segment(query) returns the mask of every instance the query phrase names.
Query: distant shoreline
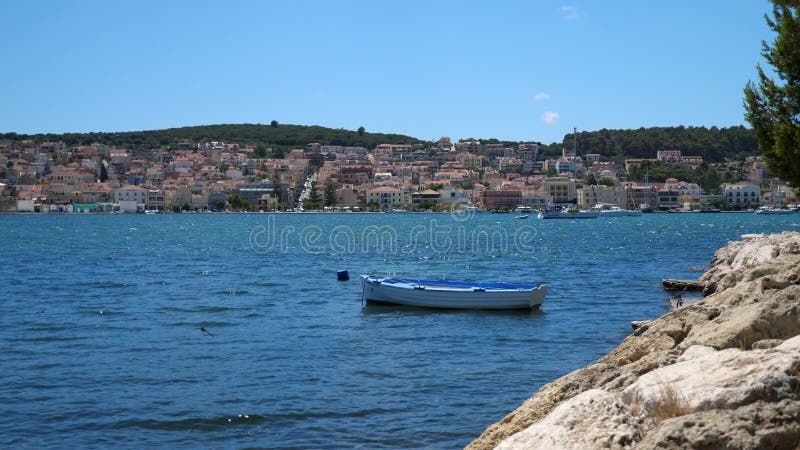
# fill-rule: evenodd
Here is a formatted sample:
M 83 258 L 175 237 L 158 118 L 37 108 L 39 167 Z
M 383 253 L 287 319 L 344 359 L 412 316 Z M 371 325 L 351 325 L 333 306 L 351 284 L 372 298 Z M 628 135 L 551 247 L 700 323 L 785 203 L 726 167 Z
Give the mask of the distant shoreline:
M 92 212 L 79 213 L 73 212 L 7 212 L 0 212 L 0 215 L 77 215 L 81 216 L 106 215 L 124 215 L 128 216 L 135 215 L 196 215 L 200 214 L 204 215 L 209 214 L 218 215 L 241 214 L 354 214 L 453 214 L 459 212 L 451 211 L 404 211 L 400 212 L 396 211 L 392 212 L 378 211 L 262 211 L 246 212 L 242 211 L 230 212 L 211 211 L 195 212 L 174 212 L 168 211 L 153 213 Z M 698 214 L 703 213 L 700 211 L 654 211 L 649 214 Z M 719 211 L 712 214 L 756 214 L 752 211 Z M 486 215 L 513 215 L 513 212 L 505 213 L 492 213 L 484 211 L 477 214 Z

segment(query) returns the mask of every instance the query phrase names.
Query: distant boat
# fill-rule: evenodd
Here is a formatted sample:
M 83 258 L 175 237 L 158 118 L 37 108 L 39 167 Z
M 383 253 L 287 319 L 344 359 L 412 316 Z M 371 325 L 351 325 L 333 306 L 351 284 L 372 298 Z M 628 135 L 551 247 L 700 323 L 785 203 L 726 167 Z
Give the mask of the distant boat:
M 520 213 L 530 213 L 532 210 L 530 206 L 520 205 L 519 207 L 518 205 L 515 211 L 515 212 Z
M 455 309 L 495 309 L 499 310 L 518 309 L 535 309 L 540 307 L 546 294 L 547 286 L 539 283 L 525 284 L 517 284 L 501 282 L 482 282 L 439 280 L 416 280 L 362 275 L 363 298 L 366 302 L 376 304 Z
M 794 214 L 796 211 L 792 209 L 785 208 L 777 208 L 769 206 L 762 206 L 755 210 L 755 214 L 770 215 L 781 215 Z
M 651 213 L 655 211 L 656 207 L 652 205 L 649 202 L 645 201 L 639 205 L 639 210 L 644 213 Z M 647 190 L 647 195 L 649 198 L 649 168 L 645 175 L 645 187 L 648 191 Z
M 641 216 L 642 211 L 633 210 L 625 209 L 615 205 L 606 203 L 598 203 L 591 209 L 596 212 L 599 213 L 599 217 L 612 217 L 635 216 Z
M 541 210 L 540 210 L 537 216 L 540 219 L 591 219 L 599 217 L 599 213 L 593 211 L 572 209 L 552 207 L 547 207 Z
M 651 205 L 648 203 L 642 203 L 639 208 L 639 210 L 643 213 L 651 213 L 655 211 L 655 207 Z
M 523 215 L 519 215 L 514 218 L 518 219 L 526 219 L 530 216 L 527 214 L 521 214 Z

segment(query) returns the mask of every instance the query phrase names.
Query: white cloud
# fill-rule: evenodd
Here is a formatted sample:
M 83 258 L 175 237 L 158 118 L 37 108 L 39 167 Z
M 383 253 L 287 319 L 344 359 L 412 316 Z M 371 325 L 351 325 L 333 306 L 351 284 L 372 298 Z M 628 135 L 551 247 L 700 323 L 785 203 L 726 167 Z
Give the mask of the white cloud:
M 546 125 L 550 126 L 554 126 L 558 124 L 559 113 L 551 111 L 545 111 L 541 116 L 541 121 Z
M 534 95 L 534 101 L 550 100 L 551 99 L 551 95 L 545 92 L 540 92 Z
M 560 7 L 560 9 L 564 15 L 563 14 L 563 18 L 569 20 L 576 19 L 578 16 L 578 12 L 577 8 L 573 6 L 564 5 Z

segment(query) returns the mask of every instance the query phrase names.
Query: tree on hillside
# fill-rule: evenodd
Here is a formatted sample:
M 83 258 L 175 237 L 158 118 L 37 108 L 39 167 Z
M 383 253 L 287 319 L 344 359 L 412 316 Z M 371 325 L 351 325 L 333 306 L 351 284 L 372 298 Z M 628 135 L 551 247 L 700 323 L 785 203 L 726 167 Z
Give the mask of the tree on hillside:
M 100 167 L 99 182 L 103 182 L 107 181 L 109 177 L 107 169 L 105 160 L 104 160 L 100 162 Z
M 284 200 L 283 189 L 281 180 L 280 175 L 278 171 L 274 171 L 271 181 L 273 193 L 273 196 L 279 208 L 282 204 Z
M 311 187 L 308 198 L 310 203 L 317 207 L 321 201 L 321 197 L 317 189 L 318 185 L 317 181 L 313 181 L 311 184 Z
M 363 136 L 365 133 L 365 128 L 362 126 L 358 128 L 357 132 L 359 136 Z
M 274 120 L 272 120 L 270 124 L 270 126 L 274 128 L 278 126 L 278 121 Z
M 257 146 L 256 144 L 255 150 L 253 156 L 257 158 L 265 158 L 267 155 L 266 146 L 262 144 L 258 144 Z
M 324 193 L 324 200 L 326 206 L 334 206 L 336 203 L 336 191 L 338 187 L 336 183 L 330 178 L 325 182 Z
M 233 210 L 243 210 L 248 209 L 249 205 L 247 202 L 240 198 L 239 194 L 233 194 L 228 197 L 227 201 Z
M 774 69 L 779 79 L 771 79 L 759 65 L 757 69 L 759 78 L 757 83 L 750 81 L 745 88 L 745 117 L 753 126 L 757 133 L 758 141 L 767 164 L 773 173 L 795 187 L 800 187 L 800 6 L 796 0 L 773 0 L 773 17 L 765 16 L 767 24 L 777 35 L 771 45 L 762 40 L 762 55 Z
M 616 182 L 613 178 L 606 176 L 602 176 L 604 177 L 600 177 L 597 181 L 597 184 L 600 185 L 610 186 L 611 187 L 616 186 Z

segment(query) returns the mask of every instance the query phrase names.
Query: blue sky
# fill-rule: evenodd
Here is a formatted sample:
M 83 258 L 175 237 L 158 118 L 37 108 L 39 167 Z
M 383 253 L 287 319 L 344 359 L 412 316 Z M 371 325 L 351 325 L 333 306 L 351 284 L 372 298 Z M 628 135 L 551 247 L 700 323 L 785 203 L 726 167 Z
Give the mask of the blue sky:
M 661 126 L 728 126 L 744 124 L 741 92 L 747 80 L 755 78 L 761 40 L 773 38 L 762 17 L 772 9 L 764 0 L 638 1 L 337 1 L 65 1 L 7 0 L 1 2 L 0 132 L 71 132 L 143 130 L 218 123 L 291 123 L 406 134 L 433 141 L 441 136 L 555 142 L 576 127 L 580 130 Z

